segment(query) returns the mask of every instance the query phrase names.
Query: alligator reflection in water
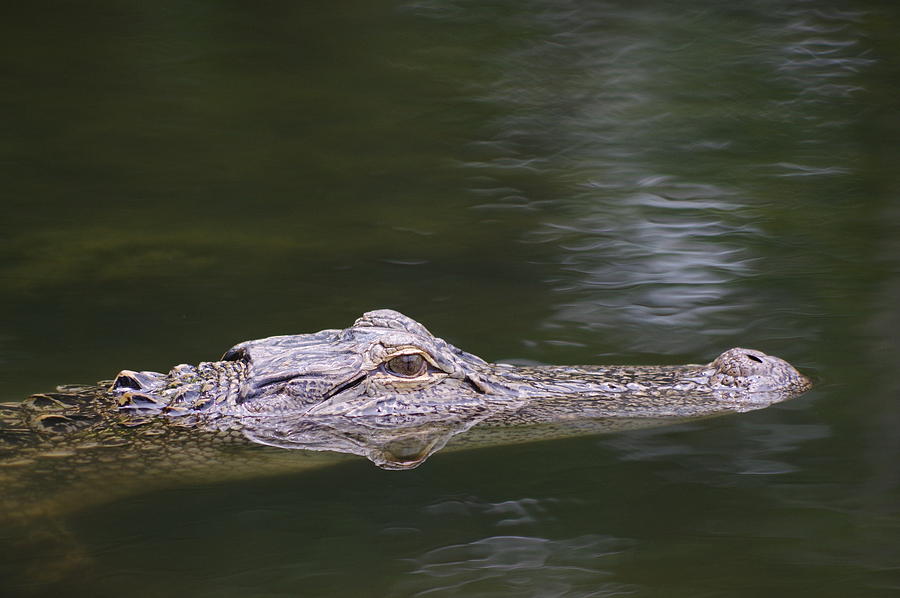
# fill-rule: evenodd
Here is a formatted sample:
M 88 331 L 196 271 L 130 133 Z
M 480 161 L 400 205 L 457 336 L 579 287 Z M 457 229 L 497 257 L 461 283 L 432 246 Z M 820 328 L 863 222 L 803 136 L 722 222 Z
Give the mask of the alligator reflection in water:
M 754 350 L 732 348 L 707 365 L 667 366 L 516 366 L 488 363 L 430 334 L 421 324 L 392 310 L 379 310 L 366 313 L 349 328 L 250 341 L 236 345 L 220 361 L 174 367 L 169 373 L 122 371 L 110 385 L 64 388 L 0 407 L 0 477 L 4 510 L 22 516 L 55 513 L 140 490 L 197 481 L 214 481 L 300 470 L 333 462 L 343 453 L 362 455 L 385 469 L 414 468 L 453 439 L 450 448 L 468 448 L 646 426 L 761 408 L 808 390 L 810 382 L 785 361 Z

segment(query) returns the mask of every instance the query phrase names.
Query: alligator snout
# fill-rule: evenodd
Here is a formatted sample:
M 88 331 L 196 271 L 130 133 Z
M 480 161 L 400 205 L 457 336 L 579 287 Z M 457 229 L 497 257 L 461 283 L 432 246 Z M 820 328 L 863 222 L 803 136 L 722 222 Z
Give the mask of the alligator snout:
M 720 387 L 724 390 L 735 389 L 744 389 L 752 391 L 790 391 L 803 392 L 812 386 L 811 381 L 787 362 L 777 357 L 769 355 L 757 350 L 741 348 L 733 348 L 724 352 L 711 363 L 710 386 Z

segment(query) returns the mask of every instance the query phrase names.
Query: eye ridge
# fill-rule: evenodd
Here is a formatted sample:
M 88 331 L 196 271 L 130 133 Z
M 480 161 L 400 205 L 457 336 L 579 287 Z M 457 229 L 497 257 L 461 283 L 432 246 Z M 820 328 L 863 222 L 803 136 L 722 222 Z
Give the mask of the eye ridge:
M 425 372 L 427 365 L 427 361 L 421 354 L 414 353 L 396 356 L 385 362 L 385 369 L 390 373 L 402 377 L 411 378 L 419 376 Z

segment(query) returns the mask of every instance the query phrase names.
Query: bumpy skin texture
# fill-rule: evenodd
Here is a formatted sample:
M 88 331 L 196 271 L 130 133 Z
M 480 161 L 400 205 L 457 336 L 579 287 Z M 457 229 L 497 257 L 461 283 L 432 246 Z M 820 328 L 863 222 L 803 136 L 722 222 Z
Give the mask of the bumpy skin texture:
M 168 373 L 122 371 L 111 384 L 64 388 L 17 403 L 0 404 L 0 485 L 21 511 L 24 496 L 53 496 L 55 505 L 82 503 L 91 490 L 103 495 L 188 481 L 224 479 L 301 469 L 337 459 L 336 453 L 362 454 L 383 468 L 407 469 L 418 465 L 453 438 L 451 447 L 482 446 L 629 428 L 760 408 L 807 391 L 811 383 L 785 361 L 751 349 L 729 349 L 708 365 L 664 366 L 514 366 L 488 363 L 430 334 L 421 324 L 393 310 L 368 311 L 349 328 L 243 342 L 230 349 L 220 361 L 177 366 Z M 46 508 L 47 499 L 31 503 L 34 508 Z M 274 447 L 306 450 L 288 452 Z

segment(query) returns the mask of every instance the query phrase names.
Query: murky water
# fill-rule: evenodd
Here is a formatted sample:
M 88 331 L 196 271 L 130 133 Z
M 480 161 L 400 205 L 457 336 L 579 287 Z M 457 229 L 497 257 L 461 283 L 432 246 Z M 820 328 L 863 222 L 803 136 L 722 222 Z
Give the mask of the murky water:
M 752 346 L 782 356 L 821 379 L 805 398 L 758 412 L 677 427 L 436 455 L 414 472 L 384 472 L 362 459 L 301 475 L 165 490 L 87 510 L 67 521 L 86 575 L 66 583 L 66 595 L 199 596 L 889 596 L 900 592 L 900 389 L 895 372 L 900 355 L 900 139 L 898 7 L 884 2 L 563 2 L 428 2 L 358 2 L 315 7 L 287 2 L 258 6 L 215 3 L 33 4 L 5 9 L 0 28 L 8 50 L 0 55 L 2 210 L 0 222 L 0 382 L 5 401 L 65 383 L 106 379 L 122 368 L 165 370 L 175 363 L 212 359 L 238 340 L 344 326 L 368 308 L 391 307 L 412 315 L 455 344 L 489 359 L 549 363 L 681 363 L 708 360 L 729 346 Z M 34 577 L 1 590 L 5 596 L 59 591 Z M 64 556 L 47 554 L 47 569 Z

